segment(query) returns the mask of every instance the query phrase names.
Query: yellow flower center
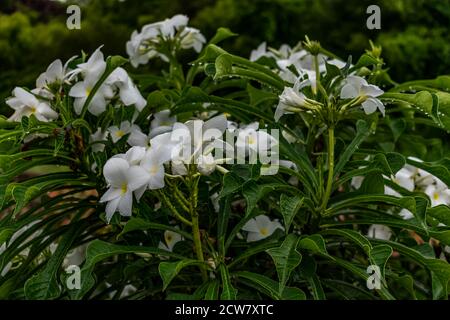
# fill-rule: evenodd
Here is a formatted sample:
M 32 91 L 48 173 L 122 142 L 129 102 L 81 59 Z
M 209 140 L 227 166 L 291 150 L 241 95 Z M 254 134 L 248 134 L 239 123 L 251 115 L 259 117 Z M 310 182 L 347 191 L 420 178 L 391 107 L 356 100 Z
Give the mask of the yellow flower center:
M 34 114 L 37 110 L 38 109 L 34 106 L 31 106 L 31 113 Z
M 124 136 L 125 134 L 125 132 L 121 130 L 119 130 L 116 132 L 116 136 L 119 137 L 119 138 Z
M 149 170 L 150 174 L 155 174 L 157 173 L 159 169 L 157 165 L 152 165 Z
M 266 236 L 269 234 L 269 230 L 266 228 L 261 228 L 260 231 L 261 235 Z
M 434 200 L 438 200 L 439 198 L 439 193 L 435 192 L 433 195 Z
M 127 185 L 125 182 L 123 185 L 122 183 L 121 189 L 121 193 L 124 194 L 127 192 Z
M 248 141 L 249 145 L 251 145 L 255 144 L 256 140 L 255 142 L 256 139 L 251 135 L 248 136 Z
M 85 93 L 87 98 L 89 96 L 92 90 L 92 89 L 88 87 L 87 89 L 86 87 Z

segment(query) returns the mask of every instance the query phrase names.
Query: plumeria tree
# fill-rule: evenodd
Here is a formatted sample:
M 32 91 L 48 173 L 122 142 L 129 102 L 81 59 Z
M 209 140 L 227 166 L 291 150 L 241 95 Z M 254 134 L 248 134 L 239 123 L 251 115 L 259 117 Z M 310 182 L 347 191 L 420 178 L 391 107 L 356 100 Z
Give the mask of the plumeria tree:
M 125 46 L 129 57 L 104 57 L 100 46 L 95 52 L 52 63 L 36 81 L 36 89 L 15 88 L 6 103 L 15 111 L 9 118 L 0 117 L 0 298 L 65 299 L 448 299 L 450 229 L 450 160 L 446 158 L 450 113 L 450 76 L 399 84 L 391 79 L 381 55 L 381 48 L 373 45 L 357 60 L 339 58 L 308 37 L 293 47 L 282 45 L 278 50 L 263 43 L 247 59 L 222 50 L 218 43 L 237 35 L 222 27 L 208 42 L 198 29 L 189 27 L 187 16 L 180 15 L 148 25 L 133 33 Z M 157 74 L 135 71 L 158 59 L 166 66 Z M 199 55 L 187 64 L 178 57 L 187 49 Z M 78 286 L 70 271 L 80 267 Z

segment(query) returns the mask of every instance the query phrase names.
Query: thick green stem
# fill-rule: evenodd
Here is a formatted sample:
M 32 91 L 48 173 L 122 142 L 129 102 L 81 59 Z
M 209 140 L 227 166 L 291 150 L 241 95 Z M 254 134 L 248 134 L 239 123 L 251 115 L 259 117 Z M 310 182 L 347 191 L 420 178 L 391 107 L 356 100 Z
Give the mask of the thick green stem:
M 319 66 L 318 55 L 314 55 L 314 61 L 316 77 L 316 90 L 319 89 L 320 81 L 320 75 Z M 316 92 L 315 93 L 316 95 Z M 325 96 L 326 98 L 326 95 Z
M 321 212 L 325 210 L 326 209 L 331 192 L 333 183 L 334 171 L 334 149 L 335 145 L 334 136 L 334 127 L 329 127 L 328 130 L 328 174 L 327 183 L 325 191 L 321 208 Z
M 184 223 L 189 226 L 192 226 L 192 222 L 183 217 L 173 205 L 164 193 L 165 192 L 161 191 L 160 194 L 163 201 L 167 206 L 175 217 L 183 223 Z
M 197 211 L 198 191 L 198 186 L 199 178 L 195 177 L 193 181 L 191 180 L 192 184 L 190 184 L 191 193 L 189 206 L 191 217 L 194 246 L 195 253 L 198 261 L 205 262 L 204 258 L 202 246 L 200 230 L 199 225 L 199 216 Z M 200 265 L 200 271 L 204 282 L 208 281 L 208 277 L 206 269 L 204 265 Z
M 195 252 L 198 260 L 204 263 L 204 259 L 202 246 L 200 233 L 198 215 L 195 213 L 192 217 L 192 229 L 194 245 Z M 206 282 L 208 279 L 207 273 L 205 267 L 201 264 L 200 269 L 203 281 Z

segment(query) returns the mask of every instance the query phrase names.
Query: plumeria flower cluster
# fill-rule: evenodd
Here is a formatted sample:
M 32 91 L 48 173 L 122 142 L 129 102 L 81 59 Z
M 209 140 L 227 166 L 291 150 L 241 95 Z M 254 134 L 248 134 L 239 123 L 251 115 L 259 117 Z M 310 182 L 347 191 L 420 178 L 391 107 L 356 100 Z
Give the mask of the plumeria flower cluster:
M 64 66 L 59 59 L 51 63 L 45 72 L 36 79 L 36 88 L 30 91 L 18 87 L 13 90 L 13 96 L 5 101 L 14 110 L 14 114 L 8 119 L 12 121 L 18 121 L 23 117 L 35 116 L 39 120 L 45 122 L 57 119 L 59 115 L 57 111 L 56 100 L 56 94 L 62 94 L 63 85 L 69 86 L 68 95 L 73 98 L 73 106 L 76 114 L 80 115 L 88 99 L 91 99 L 87 109 L 90 113 L 97 116 L 104 112 L 108 104 L 112 103 L 116 105 L 135 106 L 139 112 L 145 107 L 146 101 L 142 96 L 137 87 L 124 69 L 120 67 L 116 68 L 103 82 L 94 94 L 94 88 L 105 72 L 107 65 L 100 46 L 89 58 L 86 62 L 80 63 L 73 69 L 69 69 L 69 64 L 73 62 L 76 57 L 69 59 Z
M 229 142 L 223 139 L 225 132 L 230 132 L 228 128 L 229 122 L 224 115 L 218 115 L 206 121 L 197 119 L 188 121 L 184 123 L 176 122 L 176 117 L 170 115 L 170 111 L 166 110 L 156 114 L 151 122 L 148 136 L 138 126 L 125 121 L 118 126 L 109 127 L 108 131 L 114 141 L 118 141 L 122 137 L 128 134 L 127 143 L 132 147 L 125 153 L 116 155 L 107 161 L 103 169 L 103 174 L 109 187 L 108 191 L 103 195 L 100 201 L 106 203 L 106 214 L 108 222 L 117 210 L 122 216 L 131 216 L 133 199 L 134 197 L 138 202 L 146 190 L 156 190 L 164 188 L 166 176 L 187 176 L 194 165 L 195 172 L 204 175 L 209 175 L 216 171 L 227 172 L 223 165 L 239 158 L 246 157 L 252 152 L 257 153 L 261 158 L 263 154 L 269 153 L 278 145 L 278 141 L 266 132 L 259 130 L 257 122 L 238 129 L 231 128 L 236 139 Z M 95 133 L 99 136 L 104 139 L 103 133 Z
M 134 105 L 138 111 L 142 111 L 146 104 L 146 100 L 142 96 L 136 86 L 123 68 L 119 67 L 114 70 L 100 86 L 95 93 L 93 97 L 90 96 L 95 86 L 104 73 L 107 65 L 100 47 L 95 51 L 85 63 L 78 64 L 77 68 L 69 72 L 71 80 L 77 79 L 78 80 L 69 92 L 69 96 L 74 97 L 74 106 L 76 114 L 81 114 L 83 108 L 88 98 L 91 98 L 88 108 L 89 112 L 97 116 L 104 112 L 108 104 L 118 97 L 121 104 L 128 106 Z
M 361 107 L 367 115 L 379 110 L 384 117 L 385 113 L 385 108 L 382 102 L 377 98 L 385 92 L 377 86 L 369 84 L 363 77 L 352 75 L 348 75 L 342 82 L 339 96 L 342 101 L 340 108 L 341 113 L 348 110 L 352 107 Z M 305 112 L 314 114 L 316 112 L 320 113 L 324 105 L 312 98 L 308 98 L 304 91 L 307 87 L 311 87 L 315 82 L 308 79 L 304 80 L 300 76 L 296 81 L 293 87 L 285 87 L 282 93 L 279 97 L 279 102 L 276 108 L 275 115 L 275 120 L 278 121 L 284 114 Z
M 327 71 L 327 64 L 335 66 L 341 70 L 347 65 L 343 61 L 336 59 L 332 59 L 318 51 L 316 55 L 310 53 L 313 49 L 303 48 L 300 44 L 293 48 L 285 44 L 278 49 L 268 48 L 264 41 L 257 49 L 251 52 L 250 61 L 257 61 L 263 57 L 274 59 L 278 68 L 276 71 L 282 79 L 293 84 L 292 86 L 286 86 L 279 97 L 279 102 L 276 108 L 275 115 L 275 120 L 278 121 L 284 114 L 306 112 L 315 116 L 323 110 L 324 104 L 316 100 L 316 95 L 318 88 L 317 77 L 323 78 Z M 340 113 L 347 111 L 351 108 L 360 106 L 367 115 L 379 110 L 384 117 L 385 111 L 385 107 L 378 97 L 384 93 L 379 87 L 368 83 L 363 77 L 351 73 L 344 78 L 340 80 L 337 92 L 332 92 L 328 93 L 329 98 L 340 98 L 338 105 Z M 313 47 L 313 43 L 307 39 L 305 46 Z
M 316 78 L 314 62 L 314 57 L 305 49 L 300 44 L 292 48 L 286 44 L 281 45 L 278 50 L 268 47 L 265 41 L 259 45 L 257 49 L 252 51 L 250 57 L 250 61 L 256 61 L 262 57 L 273 58 L 280 69 L 276 70 L 283 80 L 293 83 L 298 80 L 299 74 L 302 79 L 308 78 L 313 84 Z M 344 67 L 345 63 L 337 59 L 331 59 L 323 54 L 318 54 L 319 70 L 322 73 L 326 71 L 326 63 L 335 65 L 340 68 Z
M 174 17 L 158 22 L 146 25 L 142 27 L 141 32 L 133 31 L 131 38 L 126 45 L 127 54 L 129 55 L 131 64 L 135 67 L 141 64 L 146 64 L 152 58 L 158 57 L 167 62 L 170 60 L 169 55 L 173 55 L 178 48 L 185 49 L 193 48 L 196 52 L 200 52 L 206 40 L 199 30 L 188 26 L 188 17 L 183 15 L 175 15 Z M 175 44 L 169 52 L 165 52 L 162 47 L 166 43 L 170 43 Z
M 28 117 L 33 115 L 40 121 L 46 122 L 54 120 L 58 118 L 58 113 L 52 108 L 51 104 L 55 97 L 55 93 L 59 92 L 64 82 L 66 82 L 67 77 L 68 65 L 75 57 L 73 57 L 67 61 L 65 65 L 63 65 L 60 59 L 55 60 L 48 66 L 47 70 L 40 75 L 36 81 L 36 88 L 30 91 L 23 88 L 17 87 L 13 90 L 13 96 L 5 101 L 14 111 L 13 115 L 8 119 L 11 121 L 20 121 L 22 117 Z
M 428 172 L 424 170 L 408 164 L 398 171 L 394 176 L 390 177 L 384 176 L 384 178 L 389 179 L 399 186 L 410 192 L 417 191 L 424 192 L 429 197 L 431 206 L 446 205 L 450 206 L 450 188 L 441 180 Z M 355 189 L 359 189 L 364 179 L 363 177 L 353 177 L 351 184 Z M 389 186 L 385 185 L 385 194 L 393 196 L 400 197 L 401 194 Z M 413 217 L 413 215 L 408 209 L 402 209 L 400 215 L 405 219 L 409 219 Z M 422 160 L 412 157 L 409 158 L 412 160 L 418 162 L 422 162 Z

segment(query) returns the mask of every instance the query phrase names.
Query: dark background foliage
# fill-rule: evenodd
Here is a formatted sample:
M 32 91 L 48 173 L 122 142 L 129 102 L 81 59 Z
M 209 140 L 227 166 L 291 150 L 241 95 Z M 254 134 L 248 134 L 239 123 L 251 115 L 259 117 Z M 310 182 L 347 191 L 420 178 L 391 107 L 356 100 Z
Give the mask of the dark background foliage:
M 263 40 L 276 47 L 283 43 L 294 45 L 307 34 L 312 39 L 318 40 L 328 49 L 345 58 L 350 54 L 357 58 L 367 47 L 369 38 L 383 46 L 383 55 L 393 78 L 398 82 L 421 78 L 432 78 L 440 74 L 447 74 L 450 69 L 450 36 L 448 30 L 450 23 L 450 0 L 297 0 L 197 0 L 193 1 L 177 0 L 100 0 L 59 1 L 41 0 L 1 0 L 0 5 L 0 101 L 7 97 L 14 85 L 32 86 L 36 77 L 52 61 L 57 58 L 67 59 L 83 50 L 90 53 L 102 43 L 106 54 L 125 54 L 125 43 L 129 38 L 132 31 L 147 23 L 163 19 L 178 13 L 187 14 L 191 19 L 190 24 L 200 29 L 207 37 L 211 37 L 219 26 L 224 26 L 241 35 L 225 44 L 226 49 L 245 56 Z M 67 30 L 65 23 L 67 17 L 66 8 L 70 2 L 82 5 L 82 30 Z M 381 30 L 367 30 L 366 25 L 366 8 L 372 4 L 378 4 L 381 9 L 382 23 Z M 0 111 L 6 112 L 3 102 Z

